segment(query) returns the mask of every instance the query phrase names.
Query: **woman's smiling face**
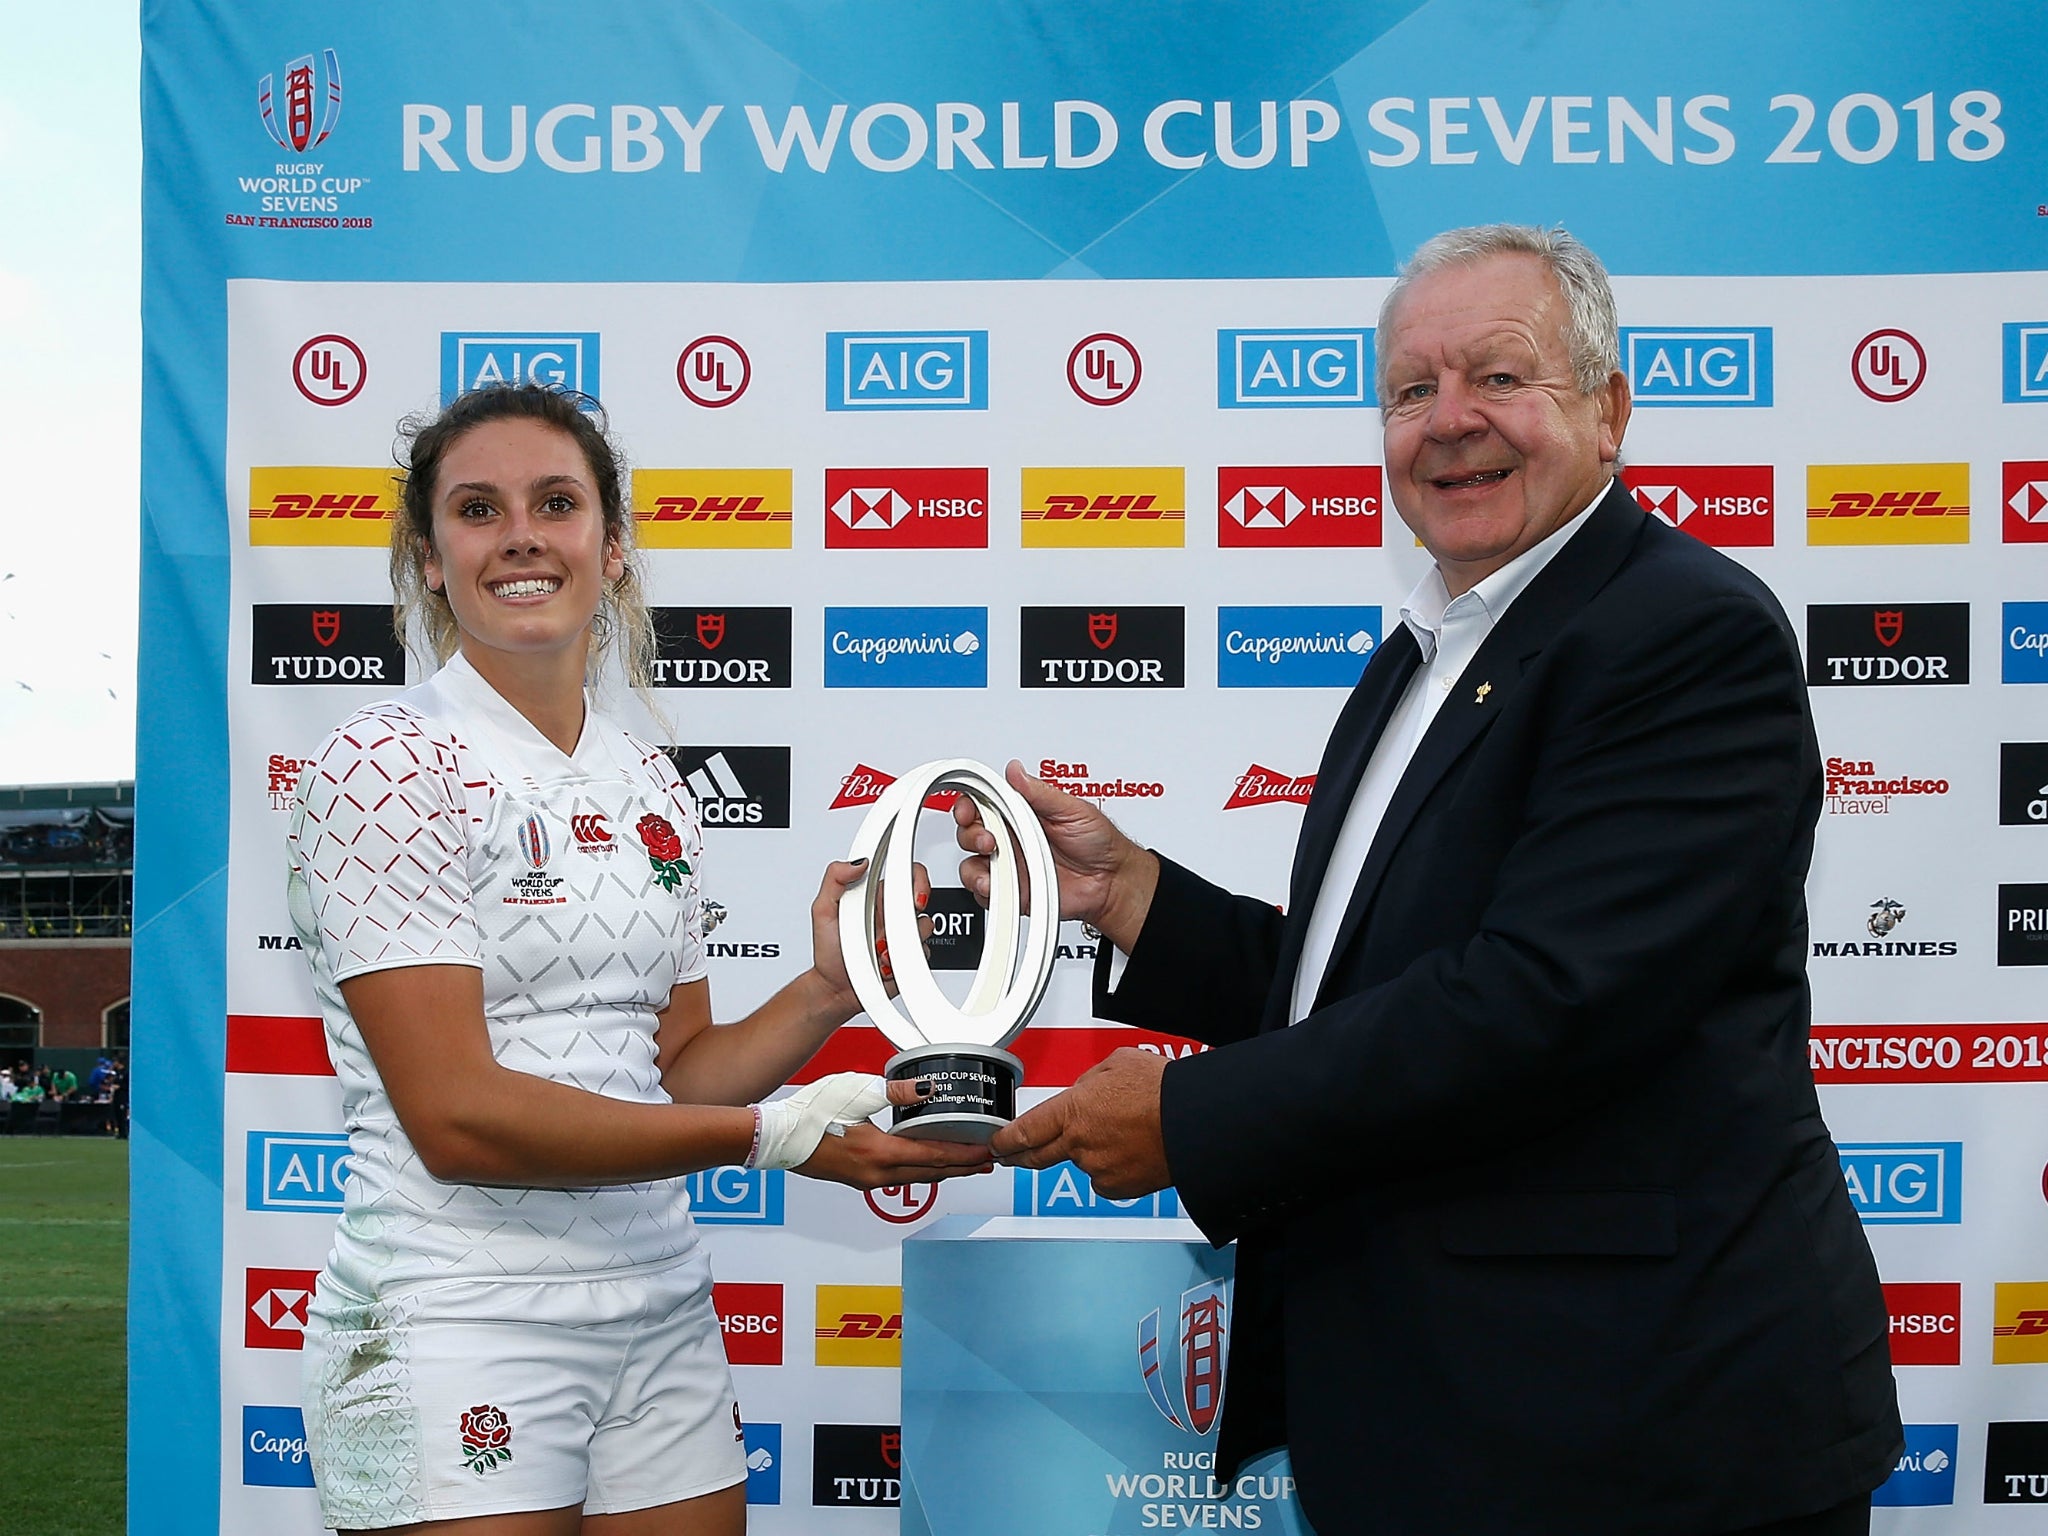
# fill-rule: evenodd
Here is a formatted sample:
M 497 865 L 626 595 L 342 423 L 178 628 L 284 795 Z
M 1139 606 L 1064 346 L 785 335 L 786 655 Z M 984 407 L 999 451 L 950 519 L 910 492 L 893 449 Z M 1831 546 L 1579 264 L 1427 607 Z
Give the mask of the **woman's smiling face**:
M 468 653 L 475 646 L 507 656 L 559 652 L 571 646 L 587 651 L 590 626 L 606 587 L 623 573 L 623 552 L 606 534 L 596 478 L 574 438 L 554 426 L 527 419 L 501 419 L 472 427 L 447 448 L 440 465 L 432 503 L 433 539 L 422 566 L 427 585 L 446 594 Z

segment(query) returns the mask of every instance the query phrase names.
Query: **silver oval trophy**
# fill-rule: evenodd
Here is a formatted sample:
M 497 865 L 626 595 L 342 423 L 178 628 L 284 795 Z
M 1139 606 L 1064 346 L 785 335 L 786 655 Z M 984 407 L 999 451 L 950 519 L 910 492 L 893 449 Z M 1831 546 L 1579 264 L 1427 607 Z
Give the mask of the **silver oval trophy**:
M 1044 996 L 1054 963 L 1058 930 L 1058 889 L 1050 846 L 1030 806 L 995 771 L 971 759 L 947 759 L 923 764 L 887 787 L 860 827 L 849 856 L 870 861 L 864 873 L 840 898 L 838 933 L 847 974 L 870 1019 L 899 1049 L 883 1069 L 888 1080 L 927 1079 L 935 1086 L 930 1098 L 894 1110 L 892 1128 L 899 1135 L 981 1143 L 1015 1116 L 1023 1063 L 1004 1048 L 1020 1033 Z M 913 896 L 914 830 L 928 797 L 950 790 L 969 796 L 995 839 L 982 954 L 964 1003 L 957 1005 L 939 989 L 924 953 Z M 876 939 L 883 939 L 899 996 L 887 994 Z M 1023 910 L 1027 878 L 1035 916 Z

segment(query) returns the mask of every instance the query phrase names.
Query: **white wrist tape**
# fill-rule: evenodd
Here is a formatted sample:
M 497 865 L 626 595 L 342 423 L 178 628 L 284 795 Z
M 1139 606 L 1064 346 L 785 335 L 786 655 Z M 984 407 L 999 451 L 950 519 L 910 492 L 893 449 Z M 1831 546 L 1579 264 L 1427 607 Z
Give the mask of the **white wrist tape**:
M 809 1160 L 826 1134 L 843 1135 L 845 1128 L 867 1119 L 888 1103 L 884 1079 L 872 1074 L 847 1072 L 829 1075 L 784 1098 L 755 1105 L 760 1121 L 758 1145 L 747 1166 L 766 1169 L 792 1169 Z

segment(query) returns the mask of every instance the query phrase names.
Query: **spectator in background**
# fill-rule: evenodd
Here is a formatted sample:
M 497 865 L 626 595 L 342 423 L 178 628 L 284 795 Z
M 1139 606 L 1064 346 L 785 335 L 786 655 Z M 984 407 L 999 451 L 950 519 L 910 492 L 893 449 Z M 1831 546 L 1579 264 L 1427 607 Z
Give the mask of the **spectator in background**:
M 19 1086 L 14 1097 L 16 1102 L 39 1102 L 45 1097 L 44 1087 L 38 1080 L 31 1078 L 25 1083 Z
M 50 1095 L 61 1101 L 69 1098 L 77 1093 L 79 1085 L 76 1075 L 68 1068 L 59 1067 L 52 1075 L 50 1085 Z
M 112 1064 L 106 1056 L 100 1055 L 86 1081 L 87 1096 L 97 1101 L 104 1097 Z
M 12 1071 L 0 1067 L 0 1103 L 12 1102 L 16 1095 L 16 1086 Z

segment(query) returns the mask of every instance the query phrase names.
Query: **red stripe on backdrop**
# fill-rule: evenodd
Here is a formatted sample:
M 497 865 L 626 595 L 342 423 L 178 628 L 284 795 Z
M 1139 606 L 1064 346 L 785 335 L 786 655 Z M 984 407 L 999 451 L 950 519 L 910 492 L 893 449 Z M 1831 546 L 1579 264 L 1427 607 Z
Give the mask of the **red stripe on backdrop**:
M 314 1017 L 251 1015 L 229 1015 L 227 1021 L 226 1071 L 233 1073 L 327 1076 L 335 1075 L 328 1053 L 321 1019 Z
M 1180 1037 L 1123 1026 L 1089 1026 L 1085 1027 L 1028 1029 L 1007 1048 L 1025 1063 L 1025 1088 L 1063 1088 L 1072 1085 L 1079 1075 L 1120 1047 L 1148 1048 L 1178 1058 L 1207 1048 Z M 897 1048 L 872 1025 L 841 1027 L 818 1053 L 791 1080 L 801 1085 L 838 1071 L 879 1072 Z

